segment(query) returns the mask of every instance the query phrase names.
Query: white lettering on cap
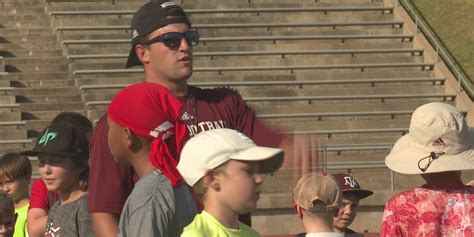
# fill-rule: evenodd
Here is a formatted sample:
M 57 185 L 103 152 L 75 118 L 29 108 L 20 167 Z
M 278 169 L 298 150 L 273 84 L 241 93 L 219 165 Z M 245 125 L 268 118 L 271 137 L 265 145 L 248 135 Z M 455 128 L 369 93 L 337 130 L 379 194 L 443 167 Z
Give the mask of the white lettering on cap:
M 242 133 L 240 132 L 235 132 L 244 140 L 248 140 L 253 141 L 251 139 Z
M 345 186 L 349 186 L 353 188 L 356 188 L 358 186 L 356 181 L 352 177 L 346 176 L 344 178 L 345 182 Z
M 134 39 L 139 36 L 139 32 L 138 34 L 137 30 L 134 29 L 132 32 L 132 39 Z
M 157 138 L 160 133 L 164 131 L 165 131 L 165 133 L 162 138 L 163 141 L 173 134 L 172 132 L 168 131 L 167 130 L 175 126 L 168 121 L 165 122 L 161 124 L 152 131 L 149 132 L 149 135 L 153 137 Z
M 173 2 L 169 1 L 171 2 L 166 2 L 162 4 L 161 5 L 162 8 L 165 8 L 171 6 L 176 6 L 177 4 Z

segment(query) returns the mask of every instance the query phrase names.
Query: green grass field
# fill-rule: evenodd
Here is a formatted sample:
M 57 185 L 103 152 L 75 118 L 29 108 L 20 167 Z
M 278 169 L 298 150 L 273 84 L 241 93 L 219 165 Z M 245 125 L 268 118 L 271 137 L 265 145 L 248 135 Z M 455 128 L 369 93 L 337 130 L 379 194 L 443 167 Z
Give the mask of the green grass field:
M 411 0 L 420 11 L 433 29 L 464 70 L 472 82 L 474 82 L 474 0 Z

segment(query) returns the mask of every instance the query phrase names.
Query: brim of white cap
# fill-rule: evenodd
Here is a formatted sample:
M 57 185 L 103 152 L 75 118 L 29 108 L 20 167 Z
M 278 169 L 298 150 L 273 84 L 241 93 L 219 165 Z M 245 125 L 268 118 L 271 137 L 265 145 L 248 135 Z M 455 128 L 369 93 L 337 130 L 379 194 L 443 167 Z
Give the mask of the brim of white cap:
M 455 154 L 443 154 L 433 161 L 432 162 L 425 172 L 421 171 L 418 167 L 418 162 L 422 159 L 429 156 L 431 153 L 421 151 L 416 146 L 416 142 L 411 137 L 409 133 L 400 138 L 395 144 L 392 150 L 385 160 L 385 164 L 393 171 L 404 174 L 413 174 L 436 173 L 449 171 L 474 170 L 474 131 L 470 131 L 469 135 L 470 143 L 470 148 L 462 152 Z
M 260 166 L 259 173 L 272 173 L 279 169 L 283 162 L 284 157 L 284 153 L 282 149 L 256 146 L 243 150 L 242 150 L 229 156 L 229 159 L 244 161 L 260 161 Z

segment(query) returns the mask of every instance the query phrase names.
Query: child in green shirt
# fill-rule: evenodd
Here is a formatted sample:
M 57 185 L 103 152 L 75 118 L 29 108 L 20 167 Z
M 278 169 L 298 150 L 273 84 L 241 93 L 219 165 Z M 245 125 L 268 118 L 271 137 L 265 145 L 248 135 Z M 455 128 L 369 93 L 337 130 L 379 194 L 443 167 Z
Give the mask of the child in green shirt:
M 204 211 L 196 216 L 191 224 L 185 227 L 181 236 L 185 237 L 208 236 L 242 236 L 249 237 L 260 236 L 255 230 L 239 221 L 238 216 L 255 210 L 257 206 L 257 202 L 260 197 L 260 185 L 263 181 L 259 173 L 273 173 L 282 165 L 284 155 L 281 149 L 257 146 L 252 140 L 238 131 L 223 128 L 202 132 L 190 139 L 183 148 L 178 166 L 178 169 L 186 183 L 190 185 L 204 206 Z
M 27 218 L 27 213 L 29 205 L 29 195 L 28 188 L 32 173 L 32 169 L 31 164 L 28 158 L 15 153 L 7 153 L 0 158 L 0 190 L 8 194 L 6 195 L 13 199 L 15 210 L 18 216 L 16 221 L 15 228 L 14 237 L 23 237 L 28 236 L 26 220 Z

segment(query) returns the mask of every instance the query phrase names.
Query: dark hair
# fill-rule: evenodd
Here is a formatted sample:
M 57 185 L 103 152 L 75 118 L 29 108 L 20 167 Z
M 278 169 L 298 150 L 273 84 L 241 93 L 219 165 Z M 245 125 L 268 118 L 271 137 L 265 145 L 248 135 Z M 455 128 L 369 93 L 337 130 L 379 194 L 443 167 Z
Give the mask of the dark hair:
M 0 159 L 0 176 L 5 176 L 12 180 L 18 180 L 24 178 L 31 178 L 32 172 L 32 168 L 31 163 L 27 157 L 20 155 L 16 153 L 8 153 L 3 155 Z
M 93 129 L 93 127 L 92 123 L 88 118 L 83 115 L 79 113 L 73 112 L 63 112 L 59 114 L 52 120 L 52 122 L 50 123 L 64 122 L 69 124 L 77 129 L 82 131 L 86 133 L 91 133 Z
M 92 122 L 88 118 L 83 115 L 79 113 L 73 112 L 62 112 L 53 119 L 51 123 L 64 123 L 68 124 L 76 129 L 88 134 L 92 133 L 93 127 Z M 89 171 L 89 165 L 87 161 L 79 160 L 74 160 L 74 162 L 78 162 L 77 165 L 82 165 L 85 167 L 83 172 L 80 175 L 79 186 L 82 191 L 87 191 L 88 187 Z
M 0 191 L 0 217 L 7 217 L 10 215 L 14 215 L 14 206 L 13 199 L 7 196 L 7 193 Z

